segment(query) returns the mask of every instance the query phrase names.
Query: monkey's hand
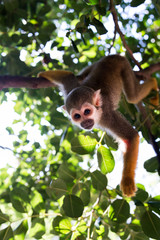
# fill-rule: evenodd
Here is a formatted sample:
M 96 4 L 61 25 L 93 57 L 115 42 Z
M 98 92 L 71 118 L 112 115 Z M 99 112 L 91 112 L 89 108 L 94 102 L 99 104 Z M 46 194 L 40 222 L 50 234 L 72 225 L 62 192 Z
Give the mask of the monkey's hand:
M 154 89 L 157 93 L 156 92 L 155 96 L 150 99 L 150 103 L 155 106 L 158 106 L 159 104 L 159 93 L 158 84 L 156 78 L 151 78 L 150 80 L 152 81 L 153 87 L 153 91 Z
M 120 187 L 124 196 L 130 197 L 134 196 L 137 189 L 133 178 L 128 176 L 127 177 L 123 177 L 121 182 Z

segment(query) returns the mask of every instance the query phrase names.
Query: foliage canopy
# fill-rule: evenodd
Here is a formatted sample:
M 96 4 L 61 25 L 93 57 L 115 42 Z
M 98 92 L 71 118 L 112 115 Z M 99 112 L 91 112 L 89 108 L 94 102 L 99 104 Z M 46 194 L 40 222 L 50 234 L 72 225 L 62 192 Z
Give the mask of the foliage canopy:
M 101 131 L 95 130 L 91 133 L 85 133 L 72 125 L 59 107 L 64 103 L 62 97 L 58 90 L 53 88 L 29 89 L 19 89 L 7 88 L 0 92 L 0 103 L 7 101 L 7 93 L 16 95 L 14 110 L 19 114 L 19 119 L 14 121 L 15 125 L 23 122 L 24 128 L 19 130 L 17 141 L 14 142 L 14 152 L 19 162 L 16 169 L 9 166 L 0 169 L 0 239 L 6 240 L 39 239 L 53 239 L 57 234 L 60 239 L 136 239 L 160 239 L 160 196 L 150 196 L 143 185 L 137 183 L 138 189 L 136 196 L 131 199 L 123 198 L 118 185 L 115 189 L 111 187 L 106 176 L 113 170 L 115 163 L 112 153 L 117 149 L 117 145 L 108 135 L 104 135 Z M 119 34 L 115 30 L 110 9 L 110 2 L 103 0 L 30 0 L 26 1 L 16 0 L 1 0 L 0 5 L 0 75 L 36 76 L 38 72 L 50 69 L 64 69 L 72 71 L 76 74 L 83 68 L 108 54 L 115 53 L 126 54 L 134 68 L 135 63 L 130 57 Z M 143 69 L 160 60 L 160 6 L 158 1 L 132 0 L 115 0 L 115 6 L 120 28 L 124 35 L 127 46 L 135 55 Z M 140 112 L 133 105 L 128 104 L 123 97 L 119 109 L 137 130 L 141 132 L 144 139 L 150 143 L 150 138 Z M 147 98 L 144 102 L 146 111 L 151 120 L 151 131 L 160 147 L 160 110 L 148 108 Z M 158 165 L 156 156 L 145 162 L 144 166 L 147 171 L 157 174 Z M 29 132 L 25 129 L 29 121 L 34 135 L 34 126 L 38 126 L 41 138 L 34 141 L 29 138 Z M 8 125 L 7 130 L 10 135 L 15 135 L 14 130 Z M 154 75 L 160 84 L 160 73 L 155 73 Z M 12 174 L 8 171 L 12 168 Z

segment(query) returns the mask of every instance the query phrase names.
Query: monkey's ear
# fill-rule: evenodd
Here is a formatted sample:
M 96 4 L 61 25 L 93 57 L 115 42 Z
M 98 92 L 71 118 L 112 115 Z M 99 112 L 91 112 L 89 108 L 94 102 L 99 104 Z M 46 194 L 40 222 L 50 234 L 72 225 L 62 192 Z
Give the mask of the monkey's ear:
M 66 106 L 64 105 L 62 105 L 61 108 L 66 111 L 67 111 L 66 108 Z
M 99 89 L 95 91 L 93 97 L 93 102 L 94 106 L 99 107 L 102 105 L 102 100 L 101 95 L 100 91 L 101 93 L 101 89 Z

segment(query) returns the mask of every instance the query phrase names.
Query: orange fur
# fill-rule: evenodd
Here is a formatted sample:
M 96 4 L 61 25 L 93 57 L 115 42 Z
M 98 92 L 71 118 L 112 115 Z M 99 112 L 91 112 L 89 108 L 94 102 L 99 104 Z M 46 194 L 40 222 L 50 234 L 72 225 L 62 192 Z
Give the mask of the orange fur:
M 151 88 L 157 92 L 155 96 L 150 99 L 150 103 L 155 106 L 158 106 L 159 104 L 159 96 L 158 89 L 159 91 L 158 86 L 158 84 L 156 78 L 151 78 L 153 88 Z
M 125 144 L 126 142 L 126 151 L 124 154 L 124 162 L 122 179 L 121 184 L 121 189 L 124 195 L 129 197 L 130 196 L 134 196 L 136 191 L 136 186 L 134 181 L 135 175 L 135 171 L 137 162 L 139 145 L 139 138 L 138 133 L 132 140 L 128 141 L 129 140 L 125 141 L 124 139 Z

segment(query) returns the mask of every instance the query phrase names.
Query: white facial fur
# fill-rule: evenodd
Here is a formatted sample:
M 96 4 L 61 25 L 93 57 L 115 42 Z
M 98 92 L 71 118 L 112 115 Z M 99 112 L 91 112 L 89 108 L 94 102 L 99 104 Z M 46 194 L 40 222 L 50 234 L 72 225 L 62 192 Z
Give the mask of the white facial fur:
M 100 108 L 98 108 L 91 104 L 87 102 L 81 106 L 81 109 L 77 109 L 73 108 L 70 113 L 73 123 L 82 128 L 90 130 L 94 128 L 95 126 L 96 124 L 97 126 L 101 117 L 102 111 L 102 109 Z M 93 120 L 91 124 L 89 122 L 87 127 L 84 127 L 80 124 L 87 120 L 89 121 Z

